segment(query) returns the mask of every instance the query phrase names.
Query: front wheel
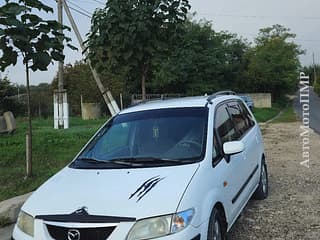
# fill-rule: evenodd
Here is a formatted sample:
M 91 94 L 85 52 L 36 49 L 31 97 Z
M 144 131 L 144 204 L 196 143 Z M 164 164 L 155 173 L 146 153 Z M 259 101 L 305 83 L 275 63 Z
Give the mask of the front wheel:
M 263 161 L 261 165 L 261 169 L 260 180 L 259 184 L 253 196 L 254 199 L 261 200 L 266 199 L 268 195 L 268 175 L 266 163 Z
M 209 224 L 208 235 L 207 239 L 210 240 L 226 240 L 226 233 L 225 222 L 223 218 L 217 208 L 214 208 L 210 217 Z

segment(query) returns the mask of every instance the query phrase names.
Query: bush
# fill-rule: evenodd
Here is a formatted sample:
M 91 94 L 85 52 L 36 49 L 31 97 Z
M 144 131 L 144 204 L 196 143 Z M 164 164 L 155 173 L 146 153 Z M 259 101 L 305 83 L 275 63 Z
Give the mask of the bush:
M 314 90 L 320 97 L 320 83 L 318 80 L 314 86 Z

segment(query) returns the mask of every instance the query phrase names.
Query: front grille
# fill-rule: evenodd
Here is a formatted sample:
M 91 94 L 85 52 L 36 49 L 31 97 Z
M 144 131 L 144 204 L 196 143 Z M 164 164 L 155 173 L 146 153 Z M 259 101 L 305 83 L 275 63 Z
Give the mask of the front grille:
M 116 227 L 108 227 L 88 228 L 69 228 L 51 225 L 47 224 L 46 226 L 51 237 L 56 240 L 106 240 L 111 234 L 115 228 Z M 75 231 L 79 231 L 80 235 L 79 237 L 76 236 L 72 237 L 72 234 L 68 237 L 68 233 L 71 229 L 73 234 Z

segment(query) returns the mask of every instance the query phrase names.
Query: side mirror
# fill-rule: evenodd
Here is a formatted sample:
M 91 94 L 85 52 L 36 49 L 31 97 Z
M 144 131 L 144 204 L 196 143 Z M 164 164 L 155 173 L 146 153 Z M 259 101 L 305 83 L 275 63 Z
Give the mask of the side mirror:
M 229 155 L 231 155 L 239 153 L 244 151 L 245 147 L 242 141 L 231 141 L 229 142 L 225 142 L 223 145 L 223 150 L 224 154 Z

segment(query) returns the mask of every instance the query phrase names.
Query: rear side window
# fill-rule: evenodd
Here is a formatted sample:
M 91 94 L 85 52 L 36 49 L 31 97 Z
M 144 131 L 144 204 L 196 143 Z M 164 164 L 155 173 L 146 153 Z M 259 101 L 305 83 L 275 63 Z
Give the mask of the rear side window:
M 239 135 L 235 128 L 233 123 L 228 112 L 227 111 L 227 106 L 224 104 L 217 108 L 215 115 L 215 128 L 222 144 L 229 141 L 233 141 L 238 139 Z
M 235 126 L 235 128 L 239 133 L 239 137 L 243 136 L 254 124 L 253 118 L 252 117 L 246 108 L 241 102 L 236 101 L 234 102 L 228 103 L 228 111 L 230 115 Z
M 240 106 L 237 102 L 231 102 L 233 103 L 228 103 L 228 110 L 229 112 L 236 129 L 239 133 L 241 137 L 246 131 L 247 131 L 249 127 L 247 123 L 244 115 L 242 110 Z
M 255 125 L 255 123 L 253 119 L 252 115 L 251 115 L 246 107 L 243 102 L 239 102 L 239 103 L 241 110 L 242 113 L 246 122 L 246 124 L 248 127 L 248 129 Z

